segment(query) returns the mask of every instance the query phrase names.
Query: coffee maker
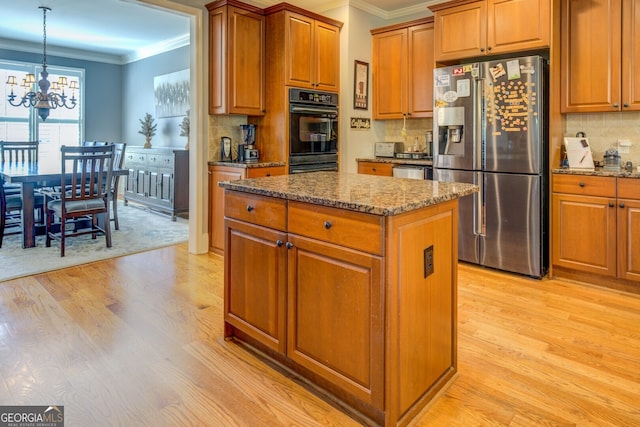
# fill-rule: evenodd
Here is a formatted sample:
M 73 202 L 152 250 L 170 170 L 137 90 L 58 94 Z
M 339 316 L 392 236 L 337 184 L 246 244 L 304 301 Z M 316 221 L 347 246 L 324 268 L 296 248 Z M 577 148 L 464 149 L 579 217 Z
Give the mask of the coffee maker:
M 241 140 L 244 147 L 244 161 L 248 163 L 254 163 L 258 161 L 259 157 L 259 153 L 255 145 L 255 137 L 256 125 L 252 124 L 244 124 L 240 125 L 241 131 Z

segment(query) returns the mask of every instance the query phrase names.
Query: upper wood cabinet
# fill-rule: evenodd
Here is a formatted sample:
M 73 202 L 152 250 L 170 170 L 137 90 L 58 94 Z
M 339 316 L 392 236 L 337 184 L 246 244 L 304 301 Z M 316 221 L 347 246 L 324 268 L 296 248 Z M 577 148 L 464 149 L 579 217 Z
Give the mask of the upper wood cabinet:
M 414 118 L 423 117 L 431 117 L 433 112 L 433 70 L 435 63 L 433 54 L 434 32 L 433 17 L 382 28 L 371 30 L 373 51 L 372 58 L 373 68 L 372 85 L 373 115 L 374 119 L 397 119 L 405 116 Z
M 640 0 L 594 0 L 587 2 L 579 0 L 562 0 L 561 23 L 561 112 L 591 112 L 640 111 L 640 31 Z
M 270 51 L 270 61 L 283 61 L 284 85 L 289 86 L 335 92 L 339 91 L 340 69 L 340 33 L 341 23 L 314 14 L 285 3 L 266 9 Z M 273 77 L 279 80 L 279 75 Z
M 428 7 L 434 12 L 435 22 L 435 62 L 448 62 L 461 59 L 538 49 L 549 47 L 550 33 L 550 0 L 485 0 L 479 1 L 456 0 Z
M 265 18 L 260 9 L 232 0 L 224 0 L 208 4 L 209 16 L 209 114 L 228 114 L 263 115 L 265 94 L 264 86 L 265 66 Z

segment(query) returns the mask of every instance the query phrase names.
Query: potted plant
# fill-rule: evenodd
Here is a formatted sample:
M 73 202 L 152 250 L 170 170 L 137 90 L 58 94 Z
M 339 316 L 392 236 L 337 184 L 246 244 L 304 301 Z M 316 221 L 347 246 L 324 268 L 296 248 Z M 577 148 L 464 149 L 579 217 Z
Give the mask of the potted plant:
M 180 125 L 181 130 L 180 135 L 181 136 L 186 136 L 187 138 L 187 142 L 185 148 L 185 149 L 189 150 L 190 130 L 190 121 L 189 114 L 190 110 L 187 110 L 186 115 L 183 119 Z
M 153 136 L 154 136 L 156 132 L 157 124 L 154 124 L 155 119 L 147 112 L 144 118 L 139 120 L 141 124 L 141 129 L 139 133 L 144 135 L 146 139 L 144 146 L 144 148 L 151 148 L 151 140 Z

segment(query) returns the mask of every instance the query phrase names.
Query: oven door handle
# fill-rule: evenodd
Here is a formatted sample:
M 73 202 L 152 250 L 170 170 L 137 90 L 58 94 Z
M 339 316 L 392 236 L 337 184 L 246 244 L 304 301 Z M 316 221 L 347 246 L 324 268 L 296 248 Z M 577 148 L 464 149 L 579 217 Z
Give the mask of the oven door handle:
M 338 110 L 334 109 L 312 108 L 292 106 L 290 109 L 290 113 L 296 113 L 316 115 L 319 114 L 327 114 L 336 116 Z

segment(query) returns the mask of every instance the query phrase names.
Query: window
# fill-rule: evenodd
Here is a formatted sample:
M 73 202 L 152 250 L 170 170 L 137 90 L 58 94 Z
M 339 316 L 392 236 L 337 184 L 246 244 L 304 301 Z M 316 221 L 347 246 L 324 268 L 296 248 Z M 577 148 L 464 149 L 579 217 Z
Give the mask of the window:
M 0 62 L 0 140 L 40 140 L 39 160 L 49 162 L 60 163 L 60 145 L 79 145 L 83 139 L 84 131 L 82 124 L 84 120 L 83 90 L 84 86 L 84 69 L 47 66 L 49 82 L 57 82 L 60 76 L 66 77 L 68 81 L 77 80 L 81 90 L 75 92 L 77 106 L 71 110 L 63 107 L 50 110 L 49 116 L 44 122 L 39 118 L 35 109 L 21 106 L 15 107 L 9 104 L 8 99 L 10 92 L 10 86 L 6 84 L 9 75 L 13 75 L 20 83 L 27 73 L 34 73 L 38 81 L 41 77 L 42 65 L 38 64 L 6 62 Z M 15 102 L 19 101 L 26 91 L 22 86 L 14 86 Z M 67 86 L 65 93 L 68 103 L 72 93 Z

